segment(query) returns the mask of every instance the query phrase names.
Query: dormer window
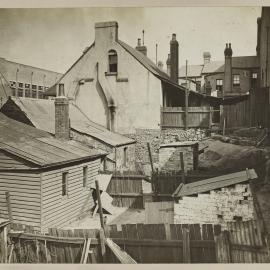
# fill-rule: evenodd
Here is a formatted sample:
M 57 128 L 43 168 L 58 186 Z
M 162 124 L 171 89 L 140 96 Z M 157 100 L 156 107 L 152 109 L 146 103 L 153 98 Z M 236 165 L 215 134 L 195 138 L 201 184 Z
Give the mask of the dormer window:
M 108 54 L 109 68 L 109 73 L 117 73 L 117 65 L 118 63 L 117 54 L 115 50 L 110 50 Z

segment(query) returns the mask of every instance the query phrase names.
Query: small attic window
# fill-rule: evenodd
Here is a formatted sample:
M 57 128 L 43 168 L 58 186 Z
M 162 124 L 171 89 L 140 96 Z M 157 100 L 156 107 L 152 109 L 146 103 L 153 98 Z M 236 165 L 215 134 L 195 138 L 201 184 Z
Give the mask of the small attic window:
M 117 54 L 115 50 L 110 50 L 108 53 L 109 68 L 109 72 L 112 73 L 117 73 L 117 67 L 118 63 Z

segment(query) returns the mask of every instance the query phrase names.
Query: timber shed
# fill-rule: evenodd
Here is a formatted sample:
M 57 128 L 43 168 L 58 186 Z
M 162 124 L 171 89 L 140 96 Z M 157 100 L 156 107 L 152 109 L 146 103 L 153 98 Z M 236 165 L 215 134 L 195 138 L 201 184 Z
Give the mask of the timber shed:
M 35 230 L 44 231 L 48 228 L 57 227 L 61 227 L 84 214 L 94 206 L 90 185 L 95 179 L 98 174 L 101 161 L 106 155 L 104 152 L 93 149 L 73 140 L 64 140 L 56 139 L 48 133 L 25 124 L 13 120 L 0 113 L 0 218 L 5 218 L 15 222 L 34 226 Z

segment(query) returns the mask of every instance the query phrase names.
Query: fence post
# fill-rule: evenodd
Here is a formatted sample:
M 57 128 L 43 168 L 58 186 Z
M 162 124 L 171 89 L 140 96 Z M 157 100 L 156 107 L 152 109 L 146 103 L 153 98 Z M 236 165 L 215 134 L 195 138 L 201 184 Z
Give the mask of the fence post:
M 189 230 L 187 228 L 183 228 L 183 263 L 191 263 L 191 258 L 190 241 L 190 237 Z
M 180 158 L 181 168 L 182 182 L 183 183 L 185 184 L 186 183 L 185 176 L 185 170 L 184 161 L 183 152 L 180 152 Z
M 151 143 L 147 142 L 147 145 L 149 157 L 151 166 L 152 172 L 154 172 L 153 162 L 152 157 L 150 146 L 150 144 Z
M 98 203 L 99 210 L 100 222 L 102 230 L 104 228 L 104 224 L 103 213 L 102 204 L 100 194 L 99 183 L 97 179 L 95 182 L 97 195 Z
M 99 231 L 99 235 L 100 245 L 101 252 L 102 262 L 105 263 L 106 261 L 106 251 L 105 240 L 105 236 L 103 228 L 102 227 Z
M 231 252 L 229 236 L 229 232 L 227 231 L 222 231 L 221 234 L 215 237 L 215 242 L 216 258 L 218 263 L 231 263 Z

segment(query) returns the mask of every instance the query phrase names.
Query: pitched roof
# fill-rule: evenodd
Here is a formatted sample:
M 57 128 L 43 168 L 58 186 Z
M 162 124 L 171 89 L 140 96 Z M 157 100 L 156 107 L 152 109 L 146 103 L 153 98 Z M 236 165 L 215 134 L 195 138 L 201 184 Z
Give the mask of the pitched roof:
M 191 183 L 189 184 L 181 185 L 179 186 L 174 194 L 175 197 L 181 197 L 206 192 L 212 190 L 219 189 L 223 187 L 229 186 L 248 181 L 249 180 L 258 178 L 257 177 L 257 175 L 254 169 L 250 169 L 248 170 L 234 173 L 216 177 Z
M 256 56 L 240 56 L 238 57 L 232 57 L 232 67 L 235 68 L 244 68 L 242 69 L 251 68 L 258 68 L 259 66 L 259 58 Z M 224 71 L 224 60 L 222 61 L 213 61 L 205 64 L 202 70 L 202 74 L 217 73 L 223 73 Z
M 90 120 L 77 106 L 70 102 L 69 113 L 71 129 L 75 130 L 79 132 L 90 136 L 111 146 L 118 146 L 130 144 L 135 143 L 134 140 L 127 137 L 114 132 L 110 131 L 104 127 Z M 14 98 L 14 97 L 10 99 L 24 112 L 26 116 L 35 127 L 48 132 L 55 135 L 55 109 L 54 100 L 31 99 L 29 98 Z
M 187 76 L 190 77 L 199 77 L 201 76 L 202 68 L 203 70 L 203 65 L 188 65 L 187 70 Z M 186 76 L 186 66 L 181 66 L 179 70 L 179 77 L 181 78 L 185 78 Z
M 65 164 L 76 161 L 86 160 L 87 159 L 100 157 L 105 155 L 105 152 L 103 152 L 93 149 L 73 140 L 65 141 L 58 140 L 51 136 L 49 133 L 11 119 L 0 112 L 0 150 L 4 151 L 16 156 L 36 165 L 38 168 L 47 167 Z

